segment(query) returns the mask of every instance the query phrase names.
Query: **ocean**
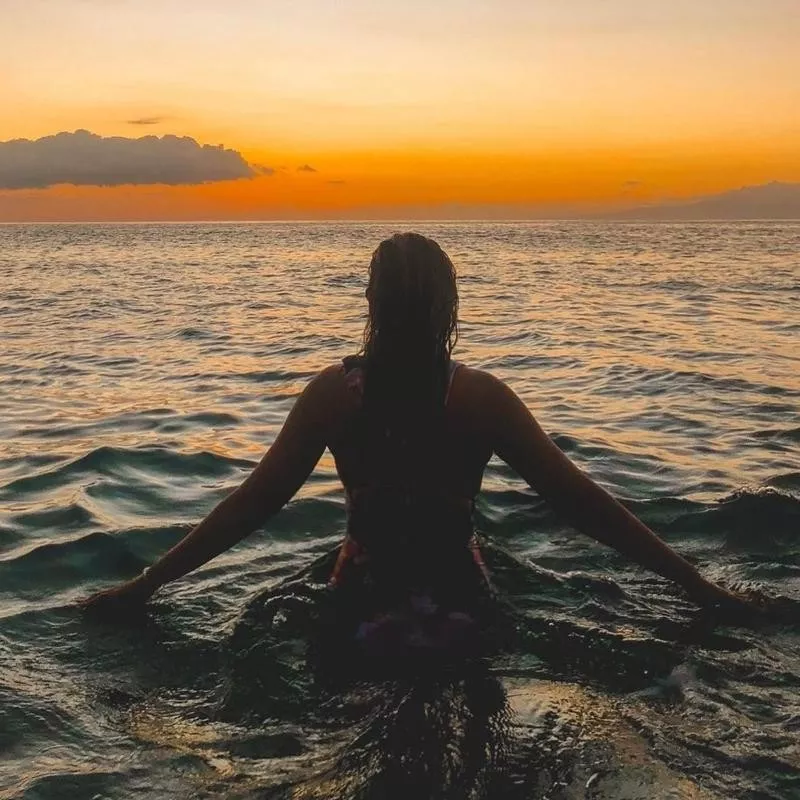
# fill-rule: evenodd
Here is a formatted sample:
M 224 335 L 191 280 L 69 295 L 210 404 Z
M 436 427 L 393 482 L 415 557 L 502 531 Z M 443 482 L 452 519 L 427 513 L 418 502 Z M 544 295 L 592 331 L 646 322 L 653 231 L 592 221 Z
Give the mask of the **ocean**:
M 800 223 L 415 222 L 411 223 L 59 224 L 0 225 L 0 797 L 21 799 L 386 797 L 405 781 L 422 797 L 800 799 Z M 364 290 L 370 253 L 384 236 L 409 228 L 433 236 L 449 253 L 459 274 L 462 325 L 455 357 L 505 379 L 567 454 L 713 580 L 777 597 L 784 616 L 745 626 L 700 611 L 674 586 L 569 528 L 501 461 L 489 463 L 475 521 L 502 590 L 519 612 L 519 645 L 467 675 L 452 674 L 423 684 L 361 685 L 337 692 L 318 685 L 304 664 L 301 617 L 313 599 L 313 565 L 341 540 L 345 523 L 343 496 L 329 453 L 288 507 L 240 545 L 157 594 L 144 618 L 112 624 L 88 619 L 73 604 L 95 590 L 132 576 L 170 547 L 248 473 L 275 437 L 298 392 L 318 370 L 358 350 L 365 318 Z

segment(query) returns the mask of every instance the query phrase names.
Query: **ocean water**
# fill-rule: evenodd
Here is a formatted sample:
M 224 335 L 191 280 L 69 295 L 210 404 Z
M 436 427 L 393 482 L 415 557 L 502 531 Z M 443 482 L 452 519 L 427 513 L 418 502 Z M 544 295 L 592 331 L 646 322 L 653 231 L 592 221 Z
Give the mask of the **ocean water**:
M 0 798 L 387 797 L 406 781 L 419 797 L 800 799 L 800 224 L 418 223 L 5 225 L 0 235 Z M 111 624 L 85 618 L 73 605 L 87 594 L 133 575 L 173 544 L 246 474 L 273 440 L 297 393 L 316 371 L 357 350 L 364 321 L 366 266 L 381 237 L 411 227 L 436 238 L 450 254 L 459 272 L 461 300 L 459 359 L 494 372 L 517 391 L 562 449 L 712 579 L 772 595 L 782 616 L 745 626 L 701 613 L 677 588 L 568 528 L 501 462 L 490 463 L 475 518 L 500 588 L 517 609 L 518 645 L 474 672 L 426 681 L 329 690 L 312 681 L 303 657 L 303 617 L 344 527 L 343 496 L 327 453 L 292 504 L 242 544 L 157 595 L 145 617 Z

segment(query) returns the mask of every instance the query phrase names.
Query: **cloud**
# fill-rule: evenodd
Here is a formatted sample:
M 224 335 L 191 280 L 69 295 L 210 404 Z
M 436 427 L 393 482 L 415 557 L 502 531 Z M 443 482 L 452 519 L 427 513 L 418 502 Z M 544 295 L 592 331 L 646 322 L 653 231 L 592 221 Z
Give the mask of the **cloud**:
M 127 120 L 127 124 L 143 126 L 160 124 L 168 118 L 161 116 L 153 116 L 151 117 L 143 117 L 135 119 Z
M 298 166 L 297 169 L 298 172 L 314 173 L 318 171 L 314 168 L 308 164 L 303 164 L 305 165 Z
M 275 174 L 276 170 L 275 168 L 264 165 L 256 164 L 250 164 L 250 166 L 258 175 L 267 176 L 271 176 Z
M 336 180 L 330 180 L 326 181 L 327 184 L 334 185 L 345 185 L 347 181 L 338 179 Z
M 0 143 L 0 189 L 43 188 L 58 184 L 105 186 L 132 184 L 166 184 L 170 185 L 193 184 L 255 177 L 264 173 L 246 162 L 239 152 L 222 146 L 201 145 L 192 138 L 170 135 L 135 138 L 98 136 L 85 130 L 78 130 L 73 133 L 64 132 L 34 140 L 20 139 Z
M 622 183 L 623 190 L 628 190 L 638 188 L 643 185 L 643 181 L 634 179 L 632 180 L 627 180 Z

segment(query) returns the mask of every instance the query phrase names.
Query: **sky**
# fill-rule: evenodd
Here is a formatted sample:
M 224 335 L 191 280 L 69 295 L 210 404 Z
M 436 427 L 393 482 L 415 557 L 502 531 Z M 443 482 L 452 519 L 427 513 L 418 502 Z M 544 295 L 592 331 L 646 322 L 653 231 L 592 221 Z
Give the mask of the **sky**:
M 203 219 L 560 216 L 699 196 L 771 181 L 800 182 L 800 0 L 403 0 L 225 0 L 0 0 L 0 219 Z

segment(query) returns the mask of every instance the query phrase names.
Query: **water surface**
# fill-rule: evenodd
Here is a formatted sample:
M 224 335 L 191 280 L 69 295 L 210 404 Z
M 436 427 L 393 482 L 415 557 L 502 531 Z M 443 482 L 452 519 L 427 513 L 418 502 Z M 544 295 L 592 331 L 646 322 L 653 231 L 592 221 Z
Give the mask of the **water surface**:
M 165 550 L 246 475 L 274 438 L 295 397 L 315 371 L 357 350 L 364 322 L 366 265 L 379 239 L 408 225 L 379 223 L 277 224 L 0 225 L 0 663 L 0 796 L 16 798 L 312 797 L 379 792 L 380 763 L 363 743 L 392 709 L 439 707 L 439 733 L 465 729 L 459 708 L 486 720 L 485 741 L 501 742 L 507 797 L 800 798 L 800 642 L 796 622 L 712 627 L 676 588 L 567 528 L 500 461 L 489 464 L 475 523 L 486 538 L 504 551 L 489 551 L 504 589 L 525 616 L 524 644 L 491 664 L 487 675 L 462 677 L 446 688 L 412 687 L 405 706 L 388 692 L 319 699 L 307 683 L 291 617 L 268 621 L 282 630 L 252 651 L 266 594 L 335 546 L 344 529 L 343 497 L 328 453 L 291 505 L 240 546 L 159 593 L 145 623 L 111 626 L 91 624 L 71 606 L 89 592 L 134 574 Z M 444 245 L 459 271 L 462 313 L 458 358 L 507 380 L 566 452 L 714 580 L 760 588 L 796 610 L 800 595 L 800 224 L 412 223 Z M 353 765 L 350 783 L 325 771 L 340 758 Z M 396 713 L 395 725 L 420 730 Z

